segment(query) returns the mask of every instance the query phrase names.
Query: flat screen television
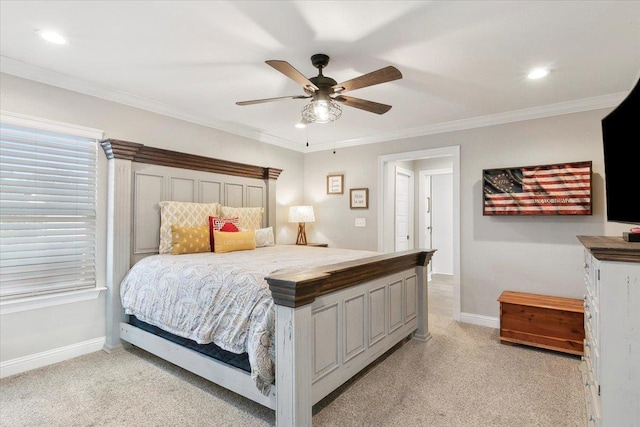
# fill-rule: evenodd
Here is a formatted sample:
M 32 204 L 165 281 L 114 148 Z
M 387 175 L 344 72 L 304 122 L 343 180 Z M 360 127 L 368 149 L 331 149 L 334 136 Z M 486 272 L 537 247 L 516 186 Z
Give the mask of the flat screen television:
M 639 205 L 640 195 L 640 79 L 628 96 L 612 112 L 602 119 L 602 124 L 606 201 L 606 213 L 608 221 L 640 225 L 640 209 Z

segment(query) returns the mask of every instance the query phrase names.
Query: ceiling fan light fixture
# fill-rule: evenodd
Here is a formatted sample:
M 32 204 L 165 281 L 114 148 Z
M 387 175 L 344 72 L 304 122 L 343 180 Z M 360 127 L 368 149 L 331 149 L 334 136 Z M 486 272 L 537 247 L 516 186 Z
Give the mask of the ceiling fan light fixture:
M 303 107 L 302 112 L 302 123 L 330 123 L 340 118 L 342 111 L 341 107 L 333 101 L 325 99 L 318 100 L 315 100 Z
M 391 65 L 346 81 L 338 83 L 334 79 L 323 74 L 323 70 L 329 62 L 329 56 L 324 54 L 316 54 L 311 57 L 312 65 L 319 70 L 318 75 L 314 77 L 308 78 L 287 62 L 282 60 L 269 60 L 265 62 L 272 67 L 300 85 L 304 91 L 305 95 L 285 96 L 236 102 L 237 105 L 250 105 L 276 101 L 284 99 L 312 99 L 310 103 L 303 107 L 301 121 L 296 127 L 302 128 L 301 124 L 320 123 L 330 123 L 341 117 L 342 111 L 341 105 L 356 108 L 376 114 L 383 114 L 390 110 L 392 106 L 344 95 L 343 93 L 403 78 L 402 73 L 396 68 Z

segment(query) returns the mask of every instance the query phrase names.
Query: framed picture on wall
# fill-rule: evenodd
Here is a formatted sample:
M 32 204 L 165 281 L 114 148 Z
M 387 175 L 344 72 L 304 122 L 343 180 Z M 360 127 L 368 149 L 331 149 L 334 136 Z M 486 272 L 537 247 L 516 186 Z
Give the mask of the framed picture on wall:
M 368 188 L 357 188 L 353 189 L 350 189 L 350 209 L 368 209 Z
M 337 174 L 333 175 L 327 175 L 327 194 L 343 194 L 344 176 L 343 174 Z
M 483 215 L 592 215 L 592 210 L 592 161 L 587 161 L 579 162 L 483 170 Z

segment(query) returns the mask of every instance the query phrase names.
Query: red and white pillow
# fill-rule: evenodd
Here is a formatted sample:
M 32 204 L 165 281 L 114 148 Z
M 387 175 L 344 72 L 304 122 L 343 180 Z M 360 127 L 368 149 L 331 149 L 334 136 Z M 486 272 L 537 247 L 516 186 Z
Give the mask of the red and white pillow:
M 209 216 L 209 224 L 210 242 L 212 252 L 214 247 L 214 231 L 231 232 L 236 232 L 240 231 L 240 225 L 238 217 L 228 218 L 218 218 L 220 217 Z

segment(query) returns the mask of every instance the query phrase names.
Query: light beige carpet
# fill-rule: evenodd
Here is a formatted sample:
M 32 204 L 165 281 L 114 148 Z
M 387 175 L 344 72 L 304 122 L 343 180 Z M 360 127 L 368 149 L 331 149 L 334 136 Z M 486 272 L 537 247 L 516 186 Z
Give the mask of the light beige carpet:
M 344 387 L 314 407 L 313 426 L 443 426 L 567 427 L 585 425 L 585 408 L 578 357 L 521 346 L 507 346 L 499 343 L 494 329 L 454 322 L 448 317 L 430 315 L 430 328 L 434 339 L 427 343 L 409 341 Z M 275 423 L 275 413 L 136 348 L 111 354 L 99 352 L 0 380 L 0 426 L 269 426 Z

